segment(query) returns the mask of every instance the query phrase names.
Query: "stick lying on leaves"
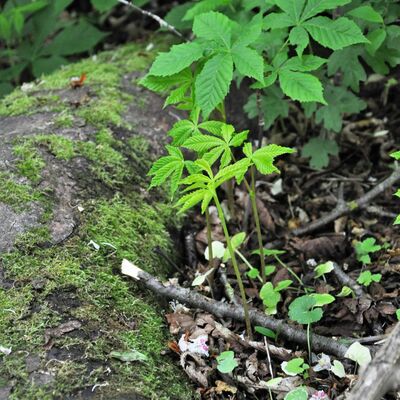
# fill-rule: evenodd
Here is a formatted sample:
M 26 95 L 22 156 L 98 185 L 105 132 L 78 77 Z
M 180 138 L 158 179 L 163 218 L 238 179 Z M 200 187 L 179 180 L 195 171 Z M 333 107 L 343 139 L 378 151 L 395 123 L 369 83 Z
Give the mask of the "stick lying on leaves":
M 353 210 L 365 208 L 369 203 L 373 199 L 390 187 L 397 181 L 400 180 L 400 168 L 395 169 L 391 175 L 383 181 L 378 184 L 372 189 L 356 200 L 349 202 L 339 201 L 335 209 L 329 213 L 318 219 L 307 226 L 295 229 L 290 233 L 295 236 L 299 236 L 316 230 L 324 226 L 340 217 L 353 211 Z
M 155 293 L 165 297 L 177 300 L 181 303 L 207 311 L 221 318 L 232 318 L 240 321 L 244 321 L 244 312 L 242 306 L 238 305 L 232 305 L 211 299 L 185 288 L 171 285 L 165 286 L 155 277 L 144 271 L 127 260 L 123 260 L 122 265 L 121 272 L 125 275 L 129 276 L 143 283 L 149 289 Z M 292 326 L 280 320 L 269 317 L 263 313 L 254 309 L 250 311 L 250 319 L 253 325 L 257 325 L 272 329 L 287 340 L 298 344 L 307 345 L 307 336 L 306 332 L 297 326 Z M 328 337 L 312 334 L 311 339 L 313 351 L 330 353 L 339 357 L 343 357 L 348 347 Z

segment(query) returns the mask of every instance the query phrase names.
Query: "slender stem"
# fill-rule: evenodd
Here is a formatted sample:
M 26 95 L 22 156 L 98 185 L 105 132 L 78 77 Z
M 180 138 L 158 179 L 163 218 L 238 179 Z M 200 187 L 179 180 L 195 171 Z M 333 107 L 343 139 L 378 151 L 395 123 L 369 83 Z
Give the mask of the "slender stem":
M 288 266 L 283 262 L 281 260 L 276 254 L 274 257 L 281 266 L 288 270 L 291 274 L 299 283 L 304 289 L 306 294 L 307 293 L 309 292 L 307 288 L 305 286 L 300 277 Z
M 239 250 L 235 249 L 235 252 L 242 260 L 247 266 L 250 269 L 254 268 L 252 266 L 249 262 L 245 257 Z M 259 275 L 258 278 L 262 283 L 262 281 L 260 277 Z
M 211 224 L 209 212 L 208 207 L 207 207 L 205 212 L 207 231 L 207 237 L 208 249 L 209 265 L 211 269 L 214 265 L 213 260 L 212 239 Z
M 226 182 L 227 188 L 227 194 L 228 206 L 231 217 L 232 218 L 234 219 L 234 213 L 235 215 L 234 206 L 234 193 L 233 180 L 231 179 Z
M 251 176 L 251 182 L 250 193 L 249 193 L 251 201 L 253 213 L 254 220 L 255 222 L 258 241 L 260 256 L 261 273 L 262 283 L 266 282 L 265 266 L 265 262 L 264 251 L 260 222 L 256 201 L 255 178 L 254 166 L 251 166 L 250 170 Z
M 212 233 L 211 222 L 208 208 L 207 206 L 205 213 L 206 218 L 207 236 L 208 248 L 209 264 L 209 268 L 210 270 L 214 268 L 214 261 L 212 245 Z M 215 270 L 212 271 L 207 277 L 207 281 L 208 281 L 212 297 L 213 298 L 215 298 L 214 287 L 214 280 Z
M 307 341 L 309 357 L 309 362 L 311 365 L 312 360 L 311 355 L 311 336 L 310 332 L 311 324 L 308 324 L 307 327 Z
M 251 325 L 245 291 L 243 283 L 238 265 L 233 247 L 230 238 L 222 208 L 217 195 L 215 192 L 214 199 L 218 213 L 223 229 L 229 252 L 231 256 L 232 263 L 238 284 L 241 296 L 244 313 L 247 334 L 250 339 L 252 338 L 252 332 Z

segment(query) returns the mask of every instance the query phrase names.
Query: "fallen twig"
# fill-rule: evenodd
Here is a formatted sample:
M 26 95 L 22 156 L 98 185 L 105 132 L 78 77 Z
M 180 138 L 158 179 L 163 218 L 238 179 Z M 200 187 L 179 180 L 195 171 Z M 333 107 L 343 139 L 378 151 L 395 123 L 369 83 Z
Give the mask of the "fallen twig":
M 361 374 L 356 385 L 346 398 L 349 400 L 378 400 L 389 391 L 394 390 L 400 387 L 400 323 L 398 323 L 376 355 Z
M 378 184 L 372 189 L 356 200 L 348 202 L 339 201 L 335 209 L 317 220 L 306 226 L 295 229 L 291 232 L 292 235 L 299 236 L 316 230 L 324 226 L 342 216 L 355 210 L 364 208 L 368 206 L 369 202 L 391 186 L 400 179 L 400 168 L 396 168 L 390 176 Z
M 199 294 L 188 289 L 173 285 L 165 286 L 155 277 L 137 267 L 127 260 L 123 260 L 122 265 L 122 273 L 135 279 L 142 282 L 146 287 L 156 293 L 165 297 L 175 299 L 182 303 L 207 311 L 221 318 L 232 318 L 240 321 L 244 321 L 244 311 L 242 307 L 216 301 Z M 303 345 L 307 345 L 307 335 L 305 331 L 297 326 L 291 326 L 283 321 L 272 318 L 259 311 L 253 309 L 249 312 L 251 322 L 255 325 L 262 326 L 273 330 L 288 341 Z M 343 357 L 348 347 L 333 339 L 315 334 L 312 334 L 313 351 L 318 352 L 324 352 Z
M 365 294 L 361 286 L 354 280 L 347 275 L 338 264 L 334 263 L 333 264 L 333 271 L 336 277 L 341 284 L 347 286 L 353 290 L 357 297 L 361 297 L 366 295 Z
M 135 5 L 131 2 L 127 0 L 118 0 L 119 3 L 126 5 L 130 7 L 144 15 L 149 17 L 156 21 L 158 23 L 159 23 L 160 27 L 165 28 L 177 36 L 185 40 L 186 40 L 182 34 L 173 26 L 160 17 L 146 10 L 144 10 L 139 7 Z

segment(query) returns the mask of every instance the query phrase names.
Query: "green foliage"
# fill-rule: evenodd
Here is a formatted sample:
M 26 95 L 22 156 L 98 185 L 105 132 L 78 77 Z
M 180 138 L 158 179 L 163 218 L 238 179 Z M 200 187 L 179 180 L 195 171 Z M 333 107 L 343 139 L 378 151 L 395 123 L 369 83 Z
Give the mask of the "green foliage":
M 14 83 L 18 83 L 22 74 L 37 78 L 69 62 L 67 57 L 90 51 L 109 34 L 99 31 L 87 18 L 81 17 L 72 19 L 67 23 L 60 18 L 62 14 L 72 2 L 72 0 L 35 0 L 30 2 L 7 0 L 0 11 L 0 40 L 4 42 L 5 48 L 0 53 L 0 58 L 4 66 L 0 80 L 0 96 L 12 91 Z M 117 3 L 113 0 L 106 1 L 93 0 L 93 4 L 98 10 L 106 11 Z
M 372 274 L 371 271 L 367 270 L 362 272 L 361 272 L 357 280 L 358 283 L 363 285 L 367 287 L 373 282 L 380 282 L 382 275 L 378 273 L 379 274 Z
M 370 253 L 374 253 L 380 251 L 382 247 L 380 245 L 376 245 L 376 239 L 374 238 L 367 238 L 361 242 L 357 242 L 355 245 L 355 250 L 357 258 L 357 260 L 361 262 L 365 265 L 371 263 Z
M 307 400 L 308 398 L 308 393 L 306 389 L 304 388 L 298 388 L 291 390 L 289 393 L 288 392 L 284 398 L 284 400 Z
M 308 370 L 309 369 L 309 365 L 304 362 L 304 359 L 299 357 L 300 358 L 294 358 L 287 362 L 285 361 L 281 363 L 281 367 L 282 369 L 287 375 L 294 376 L 302 374 Z
M 309 139 L 307 144 L 303 146 L 302 153 L 302 157 L 310 157 L 310 166 L 318 170 L 322 169 L 328 166 L 329 162 L 329 156 L 332 155 L 337 156 L 339 152 L 339 148 L 336 141 L 328 139 L 324 139 L 320 137 Z
M 328 262 L 321 264 L 315 267 L 314 271 L 315 273 L 315 278 L 318 278 L 325 275 L 326 274 L 331 272 L 334 268 L 333 263 L 332 261 L 328 261 Z
M 224 351 L 216 358 L 217 362 L 217 369 L 222 373 L 229 373 L 233 371 L 238 365 L 238 362 L 235 360 L 233 351 Z
M 254 330 L 262 335 L 270 338 L 274 340 L 277 338 L 277 334 L 273 331 L 270 329 L 260 326 L 256 326 L 255 325 Z
M 289 306 L 289 318 L 301 324 L 310 324 L 318 321 L 323 317 L 323 312 L 321 308 L 317 307 L 317 300 L 313 297 L 309 295 L 305 295 L 295 299 Z
M 294 282 L 290 280 L 282 280 L 274 287 L 271 282 L 266 282 L 262 287 L 260 291 L 260 297 L 265 307 L 265 312 L 269 315 L 273 315 L 277 313 L 277 305 L 281 300 L 281 296 L 280 292 L 288 287 Z

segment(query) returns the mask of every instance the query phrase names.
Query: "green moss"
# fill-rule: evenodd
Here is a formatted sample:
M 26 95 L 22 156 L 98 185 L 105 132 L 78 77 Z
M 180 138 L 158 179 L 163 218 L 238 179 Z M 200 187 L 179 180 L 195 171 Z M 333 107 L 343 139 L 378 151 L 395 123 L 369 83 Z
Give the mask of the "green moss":
M 0 201 L 13 207 L 13 210 L 20 211 L 26 203 L 33 201 L 38 201 L 42 200 L 42 193 L 33 189 L 32 187 L 26 184 L 21 184 L 16 182 L 13 177 L 8 174 L 2 173 L 0 171 Z
M 38 182 L 41 177 L 41 172 L 45 165 L 44 161 L 35 147 L 32 140 L 26 139 L 13 147 L 14 154 L 18 156 L 19 159 L 16 162 L 16 166 L 20 174 L 28 178 L 33 182 Z
M 38 144 L 42 144 L 47 146 L 49 150 L 56 158 L 64 160 L 69 160 L 76 155 L 74 148 L 74 143 L 72 140 L 59 135 L 51 134 L 47 134 L 45 135 L 37 135 L 32 139 L 34 143 Z
M 87 123 L 99 128 L 113 125 L 118 126 L 128 126 L 122 119 L 122 114 L 126 108 L 126 105 L 132 100 L 132 96 L 128 95 L 117 88 L 111 88 L 103 87 L 97 91 L 97 97 L 92 99 L 86 104 L 82 105 L 78 110 L 77 115 L 85 119 Z
M 74 125 L 73 124 L 74 119 L 72 114 L 68 111 L 65 111 L 65 110 L 59 114 L 55 119 L 54 122 L 56 127 L 63 128 L 70 128 Z
M 7 116 L 14 116 L 24 114 L 29 115 L 39 104 L 39 100 L 35 97 L 29 95 L 20 90 L 15 90 L 10 94 L 3 99 L 0 104 L 0 115 Z
M 164 204 L 155 205 L 155 210 L 134 194 L 130 200 L 117 197 L 110 201 L 102 200 L 96 203 L 93 209 L 88 206 L 88 217 L 78 236 L 70 240 L 63 246 L 45 249 L 31 246 L 31 238 L 25 237 L 25 246 L 19 247 L 30 250 L 3 254 L 0 260 L 5 272 L 5 278 L 15 281 L 12 289 L 0 292 L 0 343 L 13 350 L 0 367 L 0 375 L 16 382 L 11 399 L 50 399 L 65 396 L 76 390 L 92 386 L 106 379 L 110 386 L 100 391 L 106 399 L 118 392 L 137 392 L 155 399 L 193 399 L 193 393 L 181 369 L 169 358 L 160 354 L 166 347 L 168 339 L 162 314 L 152 296 L 135 287 L 133 282 L 124 278 L 118 273 L 121 259 L 125 257 L 151 272 L 161 274 L 166 272 L 167 268 L 154 251 L 157 246 L 169 253 L 172 247 L 166 227 L 170 222 L 171 215 Z M 43 347 L 44 332 L 48 328 L 55 327 L 67 319 L 78 319 L 82 322 L 81 335 L 66 335 L 53 339 L 53 346 L 69 353 L 78 348 L 80 357 L 62 363 L 56 362 L 46 367 L 44 362 L 41 369 L 49 368 L 55 376 L 54 382 L 38 387 L 32 384 L 25 367 L 25 352 L 38 355 L 45 361 L 46 351 Z M 126 363 L 110 358 L 111 351 L 125 351 L 133 348 L 146 354 L 149 360 L 144 363 Z M 97 251 L 87 244 L 92 239 L 102 247 Z M 38 279 L 42 281 L 41 290 L 35 289 Z M 94 369 L 89 366 L 92 360 L 98 366 Z M 72 304 L 65 299 L 74 299 Z M 113 373 L 106 372 L 109 367 Z

